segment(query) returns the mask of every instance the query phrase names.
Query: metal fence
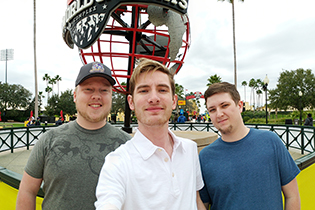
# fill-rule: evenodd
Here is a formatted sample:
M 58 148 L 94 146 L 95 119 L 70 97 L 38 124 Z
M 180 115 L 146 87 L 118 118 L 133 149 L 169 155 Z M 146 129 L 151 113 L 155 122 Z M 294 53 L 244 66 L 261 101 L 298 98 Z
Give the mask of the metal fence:
M 300 150 L 301 154 L 303 154 L 306 152 L 315 152 L 315 127 L 307 127 L 295 125 L 284 125 L 246 124 L 247 127 L 271 131 L 276 133 L 281 139 L 288 149 L 293 148 Z M 0 129 L 0 152 L 9 150 L 13 153 L 15 148 L 26 147 L 29 149 L 29 146 L 34 145 L 39 139 L 40 135 L 51 129 L 55 128 L 57 126 L 40 126 L 38 127 L 12 128 L 8 128 Z M 171 130 L 191 131 L 210 132 L 216 132 L 220 137 L 220 132 L 214 127 L 212 123 L 185 123 L 181 124 L 175 123 L 171 123 L 169 126 Z M 112 124 L 116 127 L 122 127 L 124 124 Z M 130 124 L 133 128 L 137 128 L 137 124 Z

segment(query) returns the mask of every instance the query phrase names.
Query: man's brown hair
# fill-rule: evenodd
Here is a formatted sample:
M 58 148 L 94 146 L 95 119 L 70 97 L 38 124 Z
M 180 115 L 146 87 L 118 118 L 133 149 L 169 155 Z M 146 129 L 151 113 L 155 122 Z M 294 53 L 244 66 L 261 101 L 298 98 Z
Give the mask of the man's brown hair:
M 209 97 L 215 94 L 222 93 L 229 93 L 232 99 L 237 105 L 240 100 L 240 96 L 239 93 L 236 88 L 234 84 L 231 84 L 227 82 L 221 82 L 219 83 L 215 83 L 209 86 L 207 90 L 205 91 L 204 96 L 206 103 L 207 103 L 208 96 Z
M 137 67 L 134 69 L 129 82 L 130 86 L 130 94 L 133 95 L 135 89 L 136 83 L 136 82 L 142 73 L 147 73 L 153 71 L 151 72 L 159 71 L 163 73 L 167 74 L 169 79 L 173 97 L 175 94 L 175 85 L 174 76 L 167 67 L 166 67 L 162 64 L 156 61 L 144 58 L 140 58 Z

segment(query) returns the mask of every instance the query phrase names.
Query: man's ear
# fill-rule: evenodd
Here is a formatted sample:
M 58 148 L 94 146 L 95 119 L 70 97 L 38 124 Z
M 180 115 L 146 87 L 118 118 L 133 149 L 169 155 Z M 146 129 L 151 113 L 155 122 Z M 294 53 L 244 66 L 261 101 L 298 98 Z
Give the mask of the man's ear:
M 240 100 L 238 104 L 240 112 L 243 112 L 243 101 Z
M 176 108 L 178 97 L 176 93 L 173 98 L 173 102 L 172 107 L 173 110 Z
M 73 101 L 76 102 L 76 92 L 74 90 L 73 95 Z
M 128 95 L 127 98 L 129 106 L 131 110 L 134 110 L 134 105 L 132 95 Z

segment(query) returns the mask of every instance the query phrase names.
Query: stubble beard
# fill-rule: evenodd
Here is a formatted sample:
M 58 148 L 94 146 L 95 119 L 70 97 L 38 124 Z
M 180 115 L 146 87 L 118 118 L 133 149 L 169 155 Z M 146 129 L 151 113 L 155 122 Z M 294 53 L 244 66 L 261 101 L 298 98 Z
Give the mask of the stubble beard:
M 98 117 L 94 118 L 90 117 L 90 116 L 87 112 L 83 111 L 82 111 L 76 107 L 77 111 L 82 118 L 83 118 L 87 121 L 92 123 L 96 123 L 102 121 L 104 121 L 108 115 L 109 113 L 110 112 L 106 112 L 100 113 L 100 115 Z
M 233 127 L 232 126 L 231 124 L 230 126 L 229 126 L 225 129 L 220 128 L 218 129 L 222 135 L 223 134 L 226 135 L 231 133 Z
M 168 113 L 160 118 L 161 119 L 155 120 L 157 119 L 145 119 L 145 116 L 141 116 L 138 120 L 141 124 L 149 126 L 155 126 L 166 125 L 164 124 L 168 123 L 169 119 L 171 115 L 171 111 L 168 115 Z M 140 115 L 137 115 L 137 111 L 135 110 L 136 117 Z

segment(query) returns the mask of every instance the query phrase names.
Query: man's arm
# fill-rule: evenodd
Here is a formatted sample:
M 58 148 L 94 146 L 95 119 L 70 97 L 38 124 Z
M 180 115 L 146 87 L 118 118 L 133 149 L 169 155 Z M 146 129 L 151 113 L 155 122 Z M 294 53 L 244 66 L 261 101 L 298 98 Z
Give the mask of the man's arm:
M 199 194 L 199 191 L 197 191 L 197 197 L 196 195 L 197 203 L 197 209 L 200 210 L 206 210 L 205 206 L 202 201 Z
M 36 196 L 40 188 L 41 182 L 42 184 L 42 179 L 33 178 L 33 177 L 24 172 L 23 177 L 20 184 L 17 199 L 16 210 L 35 210 L 36 208 Z
M 300 204 L 300 198 L 299 193 L 298 186 L 296 178 L 294 178 L 291 182 L 286 185 L 282 186 L 282 190 L 284 195 L 285 201 L 285 210 L 299 210 L 301 209 Z

